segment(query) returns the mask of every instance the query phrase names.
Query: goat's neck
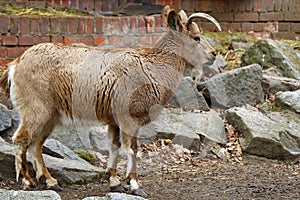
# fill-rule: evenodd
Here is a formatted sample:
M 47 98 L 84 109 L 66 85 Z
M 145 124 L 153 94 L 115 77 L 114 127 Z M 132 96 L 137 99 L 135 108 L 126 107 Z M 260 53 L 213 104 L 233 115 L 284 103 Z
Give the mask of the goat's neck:
M 182 46 L 183 46 L 181 42 L 182 40 L 182 38 L 178 38 L 178 34 L 174 33 L 172 32 L 174 31 L 170 31 L 163 36 L 162 37 L 155 45 L 154 48 L 157 49 L 162 52 L 166 58 L 165 57 L 165 62 L 171 62 L 173 63 L 173 67 L 176 68 L 179 72 L 184 73 L 185 70 L 187 65 L 186 59 L 184 59 L 182 50 Z

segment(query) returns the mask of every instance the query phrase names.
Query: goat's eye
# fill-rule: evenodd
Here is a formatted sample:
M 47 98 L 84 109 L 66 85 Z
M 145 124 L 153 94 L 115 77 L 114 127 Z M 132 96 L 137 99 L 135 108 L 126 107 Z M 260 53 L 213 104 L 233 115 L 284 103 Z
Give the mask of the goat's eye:
M 194 36 L 194 40 L 197 42 L 201 41 L 200 40 L 200 37 L 196 36 L 195 38 Z

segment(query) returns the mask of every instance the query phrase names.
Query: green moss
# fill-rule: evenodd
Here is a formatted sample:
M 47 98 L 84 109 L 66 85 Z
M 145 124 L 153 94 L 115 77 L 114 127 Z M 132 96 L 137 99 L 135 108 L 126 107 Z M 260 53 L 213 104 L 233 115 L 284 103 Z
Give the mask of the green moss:
M 67 17 L 80 16 L 85 16 L 92 15 L 87 12 L 81 11 L 74 9 L 66 7 L 61 7 L 39 2 L 24 3 L 16 2 L 10 2 L 2 1 L 0 0 L 0 16 L 16 15 L 17 16 L 29 15 L 32 16 L 63 16 Z
M 96 158 L 90 153 L 86 151 L 74 151 L 79 157 L 89 162 L 90 163 L 91 163 L 95 162 Z

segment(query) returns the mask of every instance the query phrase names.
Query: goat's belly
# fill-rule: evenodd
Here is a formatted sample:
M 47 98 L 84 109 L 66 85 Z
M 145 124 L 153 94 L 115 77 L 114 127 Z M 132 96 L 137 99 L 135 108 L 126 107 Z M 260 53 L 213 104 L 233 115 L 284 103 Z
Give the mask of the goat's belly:
M 87 119 L 89 118 L 71 118 L 65 115 L 60 115 L 59 120 L 60 123 L 58 124 L 61 126 L 71 128 L 88 127 L 103 125 L 107 125 L 108 123 L 104 120 L 99 120 L 95 118 Z

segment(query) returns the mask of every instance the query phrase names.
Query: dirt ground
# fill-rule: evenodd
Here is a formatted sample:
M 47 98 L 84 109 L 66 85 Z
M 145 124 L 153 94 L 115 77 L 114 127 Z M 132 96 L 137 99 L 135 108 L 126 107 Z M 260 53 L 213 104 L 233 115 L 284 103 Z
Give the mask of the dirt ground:
M 291 162 L 271 160 L 263 158 L 248 155 L 244 155 L 241 163 L 226 162 L 215 158 L 202 159 L 196 154 L 184 159 L 179 160 L 169 157 L 167 152 L 161 152 L 151 152 L 143 156 L 139 160 L 139 178 L 140 182 L 143 186 L 144 191 L 148 193 L 148 199 L 155 200 L 174 199 L 178 200 L 182 199 L 187 200 L 212 199 L 277 199 L 300 199 L 300 165 L 299 160 Z M 90 196 L 105 196 L 109 191 L 108 181 L 100 178 L 91 183 L 80 185 L 75 185 L 63 186 L 63 191 L 58 192 L 62 200 L 79 199 Z M 13 180 L 1 180 L 1 188 L 8 189 L 20 189 L 20 185 Z M 126 159 L 122 157 L 120 160 L 119 174 L 123 185 L 126 185 L 124 178 L 125 174 Z

